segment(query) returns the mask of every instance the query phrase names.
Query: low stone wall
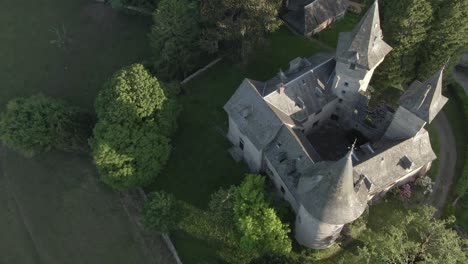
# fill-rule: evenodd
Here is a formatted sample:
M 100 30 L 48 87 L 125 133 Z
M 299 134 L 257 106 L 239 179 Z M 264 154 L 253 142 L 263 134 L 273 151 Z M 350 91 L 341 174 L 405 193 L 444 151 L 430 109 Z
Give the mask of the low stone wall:
M 175 247 L 167 234 L 161 234 L 162 237 L 166 244 L 168 248 L 171 252 L 177 264 L 182 264 L 182 262 L 175 248 Z M 145 203 L 145 205 L 148 201 L 148 198 L 146 194 L 142 189 L 143 188 L 138 188 L 138 191 L 140 195 Z
M 218 63 L 218 62 L 222 60 L 222 57 L 219 57 L 212 61 L 202 68 L 198 70 L 184 79 L 180 84 L 184 84 L 188 82 L 194 78 L 201 74 L 207 70 L 211 67 Z
M 181 264 L 183 264 L 173 244 L 168 235 L 155 232 L 147 232 L 141 222 L 142 212 L 148 198 L 141 188 L 136 190 L 132 190 L 118 191 L 123 207 L 134 227 L 132 231 L 135 240 L 142 245 L 146 256 L 150 263 Z

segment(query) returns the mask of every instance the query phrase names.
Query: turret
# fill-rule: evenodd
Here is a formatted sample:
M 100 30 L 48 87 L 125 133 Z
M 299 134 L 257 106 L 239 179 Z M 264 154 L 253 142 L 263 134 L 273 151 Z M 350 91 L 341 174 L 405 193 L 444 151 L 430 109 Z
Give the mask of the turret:
M 367 205 L 368 190 L 365 184 L 354 185 L 353 176 L 352 149 L 347 155 L 338 161 L 334 162 L 321 162 L 316 164 L 304 177 L 300 178 L 298 185 L 298 192 L 300 204 L 296 220 L 296 230 L 295 232 L 297 241 L 304 246 L 318 249 L 330 246 L 338 236 L 344 224 L 350 223 L 359 217 L 364 211 Z
M 376 0 L 352 32 L 340 32 L 336 54 L 336 75 L 334 81 L 335 94 L 342 99 L 346 101 L 355 101 L 358 94 L 366 91 L 370 80 L 375 69 L 384 59 L 384 58 L 392 49 L 388 44 L 384 42 L 381 28 L 379 14 L 378 3 Z
M 411 84 L 409 88 L 400 98 L 398 102 L 399 106 L 393 118 L 393 119 L 384 136 L 389 139 L 398 140 L 408 139 L 414 136 L 422 130 L 426 123 L 431 123 L 432 121 L 441 110 L 448 100 L 447 98 L 442 95 L 442 83 L 444 66 L 430 78 L 423 83 L 415 81 Z

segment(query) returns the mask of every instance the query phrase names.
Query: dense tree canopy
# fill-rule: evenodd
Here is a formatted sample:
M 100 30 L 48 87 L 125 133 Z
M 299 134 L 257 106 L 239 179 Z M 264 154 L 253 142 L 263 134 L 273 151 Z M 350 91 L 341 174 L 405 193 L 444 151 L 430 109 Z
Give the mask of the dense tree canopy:
M 169 141 L 170 134 L 174 129 L 175 119 L 179 110 L 175 100 L 167 96 L 168 92 L 157 79 L 151 76 L 142 65 L 136 64 L 117 72 L 106 84 L 96 100 L 96 112 L 99 120 L 94 129 L 94 138 L 90 141 L 93 152 L 93 157 L 103 181 L 116 188 L 125 188 L 145 185 L 152 181 L 162 168 L 168 159 L 171 148 Z
M 200 37 L 200 31 L 198 22 L 199 12 L 195 1 L 185 0 L 161 0 L 153 16 L 154 24 L 149 35 L 150 43 L 154 57 L 154 66 L 159 75 L 167 79 L 174 78 L 184 78 L 192 69 L 195 64 L 194 60 L 197 56 L 199 48 L 198 42 Z
M 163 233 L 167 233 L 172 230 L 176 228 L 181 216 L 181 209 L 176 200 L 174 196 L 163 191 L 151 193 L 150 200 L 145 206 L 144 211 L 143 223 L 146 229 Z
M 246 0 L 242 1 L 234 0 L 201 0 L 201 16 L 207 28 L 204 32 L 202 43 L 202 47 L 212 52 L 217 50 L 219 41 L 227 45 L 226 46 L 232 48 L 245 59 L 254 47 L 257 44 L 264 38 L 267 33 L 272 32 L 278 29 L 280 25 L 280 21 L 278 14 L 282 1 L 280 0 Z
M 25 98 L 19 98 L 11 100 L 7 105 L 6 110 L 0 117 L 0 138 L 5 145 L 29 155 L 52 149 L 57 149 L 67 151 L 87 151 L 87 139 L 90 134 L 92 125 L 91 117 L 74 107 L 69 106 L 63 101 L 43 96 L 44 95 L 38 95 Z
M 400 89 L 405 89 L 408 82 L 412 81 L 416 74 L 416 67 L 418 52 L 422 43 L 425 41 L 432 17 L 432 8 L 429 0 L 410 0 L 406 1 L 396 0 L 390 0 L 386 1 L 382 1 L 381 14 L 382 12 L 382 27 L 385 39 L 393 48 L 393 49 L 376 71 L 374 79 L 380 89 L 385 88 L 394 87 Z
M 468 1 L 464 0 L 446 0 L 441 3 L 435 14 L 435 19 L 426 41 L 424 45 L 420 50 L 420 59 L 418 75 L 419 79 L 426 79 L 436 72 L 449 58 L 453 58 L 452 64 L 455 65 L 457 63 L 462 51 L 465 51 L 468 44 Z
M 265 178 L 257 175 L 247 175 L 243 182 L 236 190 L 234 194 L 234 219 L 237 230 L 237 235 L 239 239 L 239 246 L 244 250 L 250 253 L 254 256 L 259 256 L 267 254 L 288 254 L 291 250 L 291 241 L 288 236 L 290 230 L 288 226 L 282 223 L 276 214 L 275 210 L 269 206 L 265 198 L 264 191 L 264 184 Z
M 424 263 L 443 263 L 452 264 L 465 263 L 467 258 L 466 253 L 463 252 L 464 243 L 460 237 L 453 231 L 448 229 L 448 225 L 452 224 L 454 220 L 438 220 L 433 218 L 435 209 L 427 206 L 423 206 L 413 211 L 405 212 L 400 211 L 394 212 L 394 216 L 386 220 L 386 224 L 379 230 L 366 230 L 359 238 L 365 245 L 359 248 L 357 256 L 346 255 L 341 263 L 387 263 L 391 264 Z

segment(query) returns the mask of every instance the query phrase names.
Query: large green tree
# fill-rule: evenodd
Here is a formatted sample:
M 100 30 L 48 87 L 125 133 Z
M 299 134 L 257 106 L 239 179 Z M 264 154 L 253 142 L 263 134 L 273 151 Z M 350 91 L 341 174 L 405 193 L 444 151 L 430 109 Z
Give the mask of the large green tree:
M 265 35 L 278 29 L 281 23 L 278 14 L 282 0 L 246 0 L 242 1 L 234 0 L 201 0 L 201 16 L 206 27 L 202 40 L 202 47 L 212 52 L 216 51 L 220 43 L 233 50 L 245 60 L 255 46 L 264 39 Z
M 265 178 L 262 176 L 248 174 L 242 184 L 236 190 L 234 194 L 234 219 L 240 248 L 254 256 L 259 256 L 267 254 L 277 255 L 286 254 L 291 251 L 291 241 L 287 235 L 290 231 L 289 227 L 281 222 L 274 209 L 270 207 L 265 198 L 264 191 L 264 184 Z
M 159 81 L 148 73 L 142 65 L 136 64 L 119 71 L 107 82 L 97 98 L 95 104 L 98 121 L 94 129 L 94 136 L 91 142 L 94 160 L 103 181 L 115 188 L 126 188 L 140 186 L 147 184 L 153 180 L 161 170 L 169 156 L 171 148 L 169 140 L 170 133 L 174 130 L 174 120 L 177 116 L 179 109 L 174 99 L 167 96 L 167 92 Z M 175 112 L 170 112 L 165 109 L 169 107 Z
M 6 106 L 6 110 L 0 117 L 0 138 L 4 144 L 25 154 L 30 155 L 52 149 L 57 149 L 67 151 L 88 151 L 87 140 L 90 134 L 92 126 L 92 121 L 91 117 L 75 107 L 70 106 L 64 101 L 40 95 L 24 98 L 17 98 L 10 101 Z
M 453 66 L 457 63 L 462 51 L 465 51 L 468 45 L 468 1 L 464 0 L 446 0 L 441 3 L 435 14 L 435 19 L 424 45 L 420 49 L 420 60 L 418 72 L 419 79 L 426 79 L 436 72 L 451 57 Z
M 149 36 L 154 58 L 154 66 L 159 76 L 169 79 L 174 78 L 183 78 L 194 68 L 199 48 L 200 29 L 198 24 L 199 12 L 195 1 L 183 0 L 162 0 L 155 11 L 153 17 L 154 24 L 151 29 Z
M 374 82 L 377 89 L 386 89 L 392 87 L 403 90 L 406 86 L 408 82 L 412 81 L 416 75 L 416 67 L 418 56 L 418 52 L 422 43 L 426 39 L 432 17 L 432 9 L 430 0 L 407 0 L 405 1 L 397 0 L 382 1 L 381 14 L 382 12 L 382 26 L 385 40 L 394 48 L 381 64 L 376 70 L 374 78 Z
M 438 220 L 433 218 L 435 209 L 428 206 L 422 206 L 415 210 L 406 212 L 400 211 L 396 211 L 385 223 L 385 225 L 378 230 L 366 230 L 359 238 L 365 245 L 359 248 L 356 256 L 352 256 L 348 254 L 342 259 L 342 263 L 381 263 L 385 264 L 430 263 L 444 263 L 451 264 L 466 263 L 467 256 L 463 248 L 467 245 L 454 231 L 447 228 L 453 223 L 453 219 L 445 220 Z

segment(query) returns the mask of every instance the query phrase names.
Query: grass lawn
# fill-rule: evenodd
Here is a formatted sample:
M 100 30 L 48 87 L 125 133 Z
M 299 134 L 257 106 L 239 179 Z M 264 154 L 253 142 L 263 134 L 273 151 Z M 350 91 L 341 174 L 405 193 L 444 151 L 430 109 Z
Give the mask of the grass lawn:
M 347 12 L 344 18 L 331 25 L 327 28 L 313 37 L 331 47 L 337 47 L 338 37 L 340 32 L 349 32 L 353 30 L 357 23 L 359 23 L 361 16 L 350 12 Z
M 0 242 L 0 263 L 146 263 L 142 249 L 132 236 L 130 224 L 114 193 L 97 181 L 97 176 L 89 157 L 60 153 L 47 153 L 29 160 L 13 152 L 1 149 L 0 165 L 0 233 L 3 238 Z M 54 0 L 32 1 L 19 0 L 3 2 L 0 11 L 0 87 L 0 109 L 9 99 L 40 93 L 66 99 L 92 112 L 95 96 L 104 82 L 113 72 L 121 67 L 148 57 L 146 34 L 150 21 L 142 18 L 125 16 L 103 5 L 87 0 L 72 0 L 66 1 Z M 65 36 L 66 48 L 62 49 L 52 43 L 59 36 L 52 31 L 54 27 L 59 28 L 60 36 Z
M 240 66 L 228 61 L 223 61 L 184 86 L 185 93 L 181 98 L 184 109 L 179 120 L 179 128 L 173 143 L 174 149 L 165 171 L 159 176 L 154 189 L 162 189 L 174 193 L 176 197 L 199 209 L 206 209 L 211 194 L 221 187 L 240 183 L 244 174 L 248 171 L 244 163 L 235 163 L 226 150 L 231 147 L 224 135 L 227 131 L 227 116 L 222 108 L 244 78 L 250 78 L 260 80 L 266 80 L 274 76 L 280 68 L 286 69 L 290 60 L 298 56 L 310 56 L 317 52 L 330 51 L 290 32 L 283 27 L 275 33 L 269 36 L 266 45 L 258 49 L 255 57 L 250 65 Z M 221 262 L 216 252 L 217 244 L 209 241 L 203 241 L 186 233 L 176 232 L 172 237 L 184 263 L 214 263 Z

